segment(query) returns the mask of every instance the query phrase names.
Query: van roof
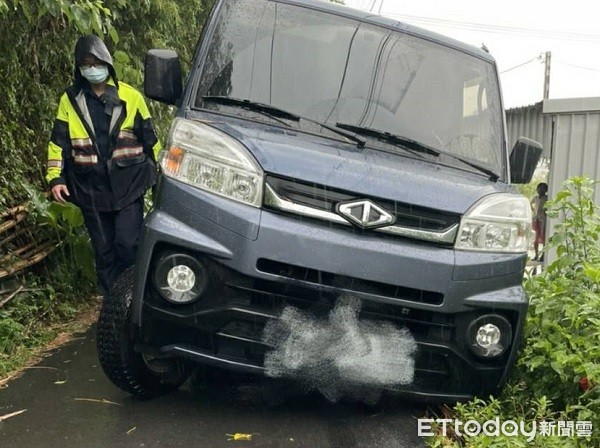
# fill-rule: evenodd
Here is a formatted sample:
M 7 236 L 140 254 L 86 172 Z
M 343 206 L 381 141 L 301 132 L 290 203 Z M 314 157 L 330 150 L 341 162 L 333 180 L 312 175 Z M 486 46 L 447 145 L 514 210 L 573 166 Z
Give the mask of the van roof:
M 335 14 L 357 20 L 362 22 L 369 23 L 410 34 L 466 52 L 490 62 L 495 63 L 494 58 L 487 52 L 479 48 L 445 36 L 434 32 L 430 31 L 390 18 L 377 15 L 370 12 L 356 9 L 322 0 L 270 0 L 279 2 L 307 7 L 313 9 Z

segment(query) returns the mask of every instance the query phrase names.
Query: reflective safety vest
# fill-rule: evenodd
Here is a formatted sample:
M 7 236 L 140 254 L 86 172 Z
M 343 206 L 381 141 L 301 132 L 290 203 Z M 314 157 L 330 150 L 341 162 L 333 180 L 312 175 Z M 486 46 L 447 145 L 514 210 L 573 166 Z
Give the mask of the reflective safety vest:
M 72 202 L 83 208 L 93 208 L 99 211 L 119 210 L 140 197 L 156 180 L 156 162 L 161 146 L 156 137 L 147 106 L 141 94 L 134 88 L 122 82 L 118 82 L 118 90 L 110 80 L 106 87 L 106 101 L 112 105 L 112 112 L 109 130 L 109 155 L 103 157 L 97 147 L 94 129 L 83 90 L 71 86 L 61 97 L 52 135 L 48 147 L 48 167 L 46 179 L 52 187 L 58 184 L 66 184 L 69 189 Z

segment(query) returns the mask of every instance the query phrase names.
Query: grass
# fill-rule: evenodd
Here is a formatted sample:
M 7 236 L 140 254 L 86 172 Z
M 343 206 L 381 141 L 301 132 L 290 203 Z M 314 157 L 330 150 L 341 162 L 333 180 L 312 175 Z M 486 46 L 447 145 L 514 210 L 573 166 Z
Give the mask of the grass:
M 59 346 L 68 340 L 73 334 L 86 330 L 95 320 L 100 302 L 91 284 L 73 274 L 61 275 L 65 270 L 58 267 L 51 272 L 47 269 L 37 274 L 30 273 L 12 281 L 12 287 L 6 288 L 3 284 L 5 293 L 0 296 L 0 303 L 11 295 L 19 288 L 15 283 L 23 288 L 0 308 L 0 385 L 17 375 L 20 370 L 37 362 L 46 350 Z

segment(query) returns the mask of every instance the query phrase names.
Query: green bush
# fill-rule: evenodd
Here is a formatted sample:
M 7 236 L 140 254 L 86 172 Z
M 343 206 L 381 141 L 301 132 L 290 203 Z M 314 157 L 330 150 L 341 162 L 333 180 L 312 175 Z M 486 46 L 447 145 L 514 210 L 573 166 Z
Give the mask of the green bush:
M 563 188 L 546 206 L 548 216 L 560 220 L 548 242 L 546 251 L 556 251 L 557 259 L 541 274 L 527 279 L 524 286 L 530 297 L 530 305 L 524 329 L 524 343 L 519 355 L 517 364 L 509 383 L 499 397 L 486 400 L 478 399 L 454 407 L 455 416 L 462 421 L 472 419 L 481 422 L 497 417 L 503 420 L 523 420 L 531 426 L 532 422 L 591 421 L 594 429 L 591 438 L 537 436 L 530 445 L 523 437 L 493 437 L 485 436 L 454 438 L 435 437 L 429 440 L 430 446 L 500 447 L 512 446 L 563 447 L 583 447 L 600 446 L 600 219 L 597 206 L 593 200 L 595 182 L 586 178 L 576 177 L 564 183 Z
M 93 289 L 89 281 L 81 281 L 80 275 L 58 262 L 60 255 L 56 253 L 49 257 L 49 263 L 56 263 L 52 269 L 42 268 L 43 272 L 34 273 L 30 272 L 19 276 L 18 282 L 26 287 L 11 300 L 9 305 L 0 308 L 0 379 L 8 373 L 24 364 L 30 355 L 31 350 L 44 345 L 56 336 L 63 323 L 69 321 L 79 312 L 91 306 L 94 302 L 92 299 Z

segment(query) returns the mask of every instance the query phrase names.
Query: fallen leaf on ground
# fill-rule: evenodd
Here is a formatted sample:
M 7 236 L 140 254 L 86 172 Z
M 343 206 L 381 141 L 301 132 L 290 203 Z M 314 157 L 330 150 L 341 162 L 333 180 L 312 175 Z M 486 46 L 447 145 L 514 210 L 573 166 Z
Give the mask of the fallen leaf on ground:
M 122 406 L 122 404 L 114 402 L 104 399 L 81 398 L 80 398 L 76 398 L 73 400 L 78 401 L 83 401 L 99 403 L 106 404 L 110 404 L 120 406 Z
M 21 376 L 22 374 L 22 372 L 17 372 L 13 374 L 12 374 L 4 379 L 2 380 L 0 380 L 0 388 L 3 388 L 8 387 L 8 382 Z
M 236 433 L 232 434 L 226 434 L 229 438 L 226 440 L 231 441 L 248 441 L 252 440 L 253 435 L 257 435 L 259 433 L 244 434 L 246 433 Z
M 22 410 L 18 411 L 8 414 L 6 414 L 2 416 L 0 416 L 0 422 L 5 420 L 7 419 L 23 413 L 27 411 L 27 409 Z

